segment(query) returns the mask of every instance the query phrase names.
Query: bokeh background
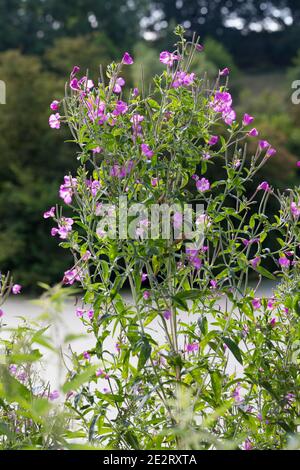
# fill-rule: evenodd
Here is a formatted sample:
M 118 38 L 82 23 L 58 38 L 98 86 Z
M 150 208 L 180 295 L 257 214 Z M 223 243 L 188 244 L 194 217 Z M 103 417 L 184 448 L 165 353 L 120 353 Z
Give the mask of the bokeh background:
M 51 284 L 59 281 L 71 262 L 66 252 L 57 246 L 57 241 L 50 236 L 50 224 L 42 218 L 43 211 L 58 201 L 58 188 L 66 172 L 74 171 L 77 165 L 76 148 L 63 142 L 69 138 L 66 128 L 55 132 L 48 127 L 49 102 L 62 96 L 66 80 L 74 64 L 89 70 L 90 75 L 97 77 L 100 63 L 106 65 L 113 60 L 119 59 L 127 49 L 135 57 L 135 64 L 126 70 L 126 81 L 131 86 L 140 86 L 141 66 L 147 86 L 152 75 L 162 69 L 157 57 L 162 49 L 170 49 L 175 39 L 171 32 L 179 22 L 189 31 L 200 35 L 204 50 L 194 65 L 198 72 L 206 70 L 210 78 L 227 65 L 231 70 L 230 82 L 236 108 L 239 113 L 246 112 L 255 116 L 255 124 L 263 136 L 277 148 L 277 154 L 265 168 L 260 178 L 267 180 L 275 187 L 281 189 L 299 184 L 299 168 L 296 163 L 300 158 L 300 106 L 292 103 L 292 82 L 300 79 L 300 2 L 289 0 L 256 1 L 252 0 L 179 0 L 175 1 L 125 0 L 0 0 L 0 80 L 5 81 L 7 88 L 7 105 L 0 105 L 0 267 L 2 272 L 11 271 L 16 282 L 26 286 L 28 293 L 36 290 L 38 280 Z

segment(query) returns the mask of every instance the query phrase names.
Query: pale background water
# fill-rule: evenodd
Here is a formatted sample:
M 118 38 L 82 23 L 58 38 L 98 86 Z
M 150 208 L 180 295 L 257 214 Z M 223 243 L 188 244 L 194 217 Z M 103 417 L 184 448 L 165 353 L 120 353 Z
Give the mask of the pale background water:
M 71 341 L 71 347 L 74 352 L 80 353 L 95 346 L 95 340 L 93 334 L 87 334 L 87 329 L 77 317 L 75 313 L 77 307 L 75 299 L 65 302 L 62 314 L 53 316 L 52 320 L 43 320 L 43 326 L 51 325 L 47 333 L 52 339 L 58 351 L 68 356 L 70 342 L 64 342 L 64 338 L 68 335 L 78 335 L 81 336 Z M 36 319 L 42 314 L 42 309 L 32 301 L 21 296 L 16 297 L 11 297 L 2 308 L 5 313 L 3 321 L 8 327 L 16 327 L 21 321 L 19 317 L 23 317 L 31 321 Z M 43 368 L 40 372 L 42 378 L 50 382 L 52 389 L 59 387 L 64 381 L 66 369 L 58 355 L 51 352 L 37 345 L 45 355 L 45 359 Z M 275 285 L 270 282 L 265 282 L 257 291 L 257 297 L 264 296 L 272 296 L 272 290 Z M 158 340 L 163 341 L 163 337 L 155 321 L 150 326 L 152 335 Z M 109 337 L 106 341 L 105 346 L 108 351 L 115 351 L 115 339 Z M 238 368 L 238 363 L 231 357 L 231 368 Z M 183 321 L 187 321 L 187 314 L 181 313 L 180 317 Z M 125 293 L 126 300 L 130 302 L 130 295 Z M 220 306 L 224 308 L 224 303 L 220 302 Z M 2 337 L 8 333 L 1 332 Z

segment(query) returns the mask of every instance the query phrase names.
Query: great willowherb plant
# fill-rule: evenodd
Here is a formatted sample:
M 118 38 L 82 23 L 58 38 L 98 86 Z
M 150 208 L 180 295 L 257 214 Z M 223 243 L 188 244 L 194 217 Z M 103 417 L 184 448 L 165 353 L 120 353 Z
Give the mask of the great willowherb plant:
M 227 86 L 229 69 L 221 70 L 213 87 L 192 72 L 193 58 L 203 50 L 198 41 L 186 42 L 182 27 L 177 27 L 175 32 L 179 39 L 174 52 L 162 51 L 159 59 L 167 67 L 161 76 L 155 76 L 149 95 L 143 88 L 126 91 L 122 70 L 134 62 L 127 52 L 121 62 L 111 64 L 101 76 L 97 85 L 87 76 L 78 79 L 79 69 L 75 67 L 66 88 L 65 99 L 51 103 L 50 126 L 56 129 L 66 122 L 78 147 L 79 168 L 76 176 L 67 175 L 60 189 L 60 196 L 73 214 L 72 218 L 63 216 L 60 209 L 54 207 L 44 215 L 58 224 L 51 230 L 74 255 L 74 266 L 64 274 L 64 284 L 80 283 L 84 291 L 82 302 L 76 313 L 95 339 L 95 347 L 74 357 L 74 371 L 67 388 L 74 386 L 74 397 L 68 405 L 77 413 L 79 426 L 91 443 L 117 449 L 173 449 L 177 448 L 210 449 L 226 446 L 230 440 L 232 447 L 248 449 L 279 449 L 285 446 L 290 435 L 297 434 L 299 422 L 299 353 L 300 349 L 299 298 L 299 234 L 300 190 L 279 194 L 264 180 L 253 194 L 248 194 L 247 185 L 266 162 L 270 164 L 275 151 L 266 140 L 259 140 L 255 154 L 247 160 L 245 148 L 247 140 L 258 138 L 258 130 L 251 126 L 254 118 L 246 113 L 238 123 Z M 269 297 L 260 297 L 257 290 L 262 278 L 281 281 Z M 205 173 L 216 164 L 223 168 L 223 180 L 209 181 Z M 271 221 L 267 215 L 270 198 L 275 198 L 279 213 Z M 269 237 L 277 240 L 275 248 L 269 249 Z M 270 259 L 274 265 L 273 274 L 267 270 Z M 258 280 L 256 285 L 249 283 L 250 278 Z

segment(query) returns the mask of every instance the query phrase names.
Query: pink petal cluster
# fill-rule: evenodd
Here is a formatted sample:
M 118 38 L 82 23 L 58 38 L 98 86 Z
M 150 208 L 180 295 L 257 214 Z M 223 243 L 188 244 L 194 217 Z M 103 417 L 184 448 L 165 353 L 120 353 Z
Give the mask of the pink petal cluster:
M 60 188 L 59 195 L 62 200 L 63 199 L 66 204 L 71 204 L 75 189 L 76 189 L 77 185 L 77 179 L 70 176 L 65 176 L 64 179 L 64 184 L 60 186 Z
M 244 114 L 243 120 L 242 122 L 244 126 L 248 126 L 249 125 L 254 121 L 254 117 L 253 117 L 250 115 L 246 113 L 247 114 Z
M 114 164 L 111 170 L 110 171 L 110 176 L 120 178 L 118 179 L 122 179 L 129 175 L 134 165 L 133 161 L 130 160 L 128 163 L 122 166 L 121 166 L 118 164 Z
M 227 92 L 217 91 L 214 96 L 213 100 L 210 106 L 215 112 L 220 113 L 222 114 L 222 118 L 226 124 L 231 125 L 234 121 L 236 118 L 236 114 L 234 110 L 232 108 L 232 98 L 231 94 Z
M 22 287 L 22 286 L 18 284 L 14 284 L 16 285 L 13 285 L 12 289 L 12 293 L 15 295 L 17 295 L 21 293 Z
M 55 390 L 49 394 L 49 399 L 50 401 L 54 401 L 58 399 L 60 396 L 60 395 L 59 391 Z
M 125 80 L 121 77 L 120 77 L 116 80 L 113 90 L 114 93 L 119 94 L 122 92 L 122 88 L 123 88 L 125 84 Z
M 193 84 L 195 79 L 195 73 L 188 73 L 183 71 L 180 71 L 176 72 L 172 85 L 173 88 L 178 88 L 182 86 L 189 86 Z
M 54 111 L 58 111 L 60 102 L 58 100 L 54 100 L 50 105 L 50 109 Z
M 219 71 L 219 75 L 222 76 L 228 76 L 230 72 L 230 71 L 228 67 L 225 67 L 225 68 Z
M 261 307 L 261 300 L 258 298 L 256 298 L 252 300 L 252 305 L 254 309 L 260 309 Z
M 197 352 L 199 349 L 199 343 L 194 342 L 192 343 L 188 343 L 185 348 L 186 352 L 190 353 L 193 352 Z
M 288 268 L 289 267 L 291 263 L 289 259 L 284 255 L 280 256 L 280 257 L 278 261 L 280 266 L 284 268 Z
M 205 178 L 204 177 L 200 179 L 196 182 L 196 187 L 198 191 L 203 192 L 208 191 L 210 189 L 210 185 L 209 181 Z
M 270 189 L 270 184 L 269 186 L 268 182 L 264 181 L 258 186 L 257 190 L 262 190 L 268 192 Z
M 298 202 L 299 203 L 293 202 L 292 201 L 290 207 L 292 215 L 296 218 L 300 216 L 300 198 Z
M 218 143 L 219 139 L 219 137 L 215 135 L 214 135 L 212 136 L 211 136 L 208 142 L 208 145 L 213 146 Z
M 73 285 L 76 281 L 80 281 L 81 280 L 80 273 L 78 269 L 79 268 L 74 268 L 70 270 L 67 270 L 64 274 L 63 283 L 66 285 Z
M 130 54 L 127 52 L 125 52 L 122 59 L 122 63 L 125 65 L 130 65 L 134 63 L 134 61 Z
M 59 235 L 60 238 L 64 240 L 68 238 L 69 235 L 72 230 L 72 226 L 74 223 L 73 219 L 64 217 L 63 217 L 59 220 L 58 224 L 58 228 L 52 228 L 51 233 L 52 237 L 53 236 Z
M 96 99 L 94 96 L 90 96 L 85 100 L 85 104 L 87 108 L 88 114 L 89 119 L 94 123 L 97 121 L 99 125 L 102 125 L 108 119 L 106 113 L 105 115 L 106 105 L 103 101 L 101 101 L 98 96 Z
M 124 114 L 128 111 L 128 107 L 127 103 L 121 100 L 119 100 L 118 102 L 117 100 L 116 106 L 112 114 L 114 115 L 112 116 L 118 116 L 122 114 Z
M 178 61 L 180 57 L 175 53 L 173 53 L 166 51 L 162 51 L 160 54 L 160 62 L 168 66 L 168 67 L 172 67 L 174 62 L 174 61 Z
M 52 114 L 49 118 L 49 126 L 53 129 L 60 129 L 61 125 L 60 118 L 61 120 L 61 117 L 59 113 L 55 113 L 57 114 Z
M 152 158 L 154 154 L 154 153 L 147 144 L 143 143 L 142 145 L 141 143 L 141 150 L 144 156 L 146 156 L 148 158 Z
M 49 210 L 44 213 L 43 217 L 46 219 L 50 218 L 54 218 L 55 216 L 55 207 L 51 207 Z

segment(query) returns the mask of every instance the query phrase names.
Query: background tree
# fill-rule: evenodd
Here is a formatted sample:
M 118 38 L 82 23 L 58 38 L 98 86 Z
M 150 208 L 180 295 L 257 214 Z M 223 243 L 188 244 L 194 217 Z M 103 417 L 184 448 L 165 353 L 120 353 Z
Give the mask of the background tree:
M 76 164 L 70 146 L 63 146 L 66 135 L 60 130 L 53 137 L 48 126 L 48 118 L 50 114 L 49 100 L 56 97 L 64 82 L 56 76 L 43 70 L 41 62 L 37 57 L 23 56 L 16 50 L 0 54 L 0 75 L 7 85 L 7 104 L 0 107 L 0 264 L 3 271 L 13 271 L 15 279 L 19 279 L 23 284 L 35 288 L 38 280 L 50 281 L 59 280 L 58 275 L 68 264 L 68 260 L 57 248 L 55 241 L 49 237 L 50 226 L 43 218 L 44 209 L 57 201 L 57 188 L 67 168 Z

